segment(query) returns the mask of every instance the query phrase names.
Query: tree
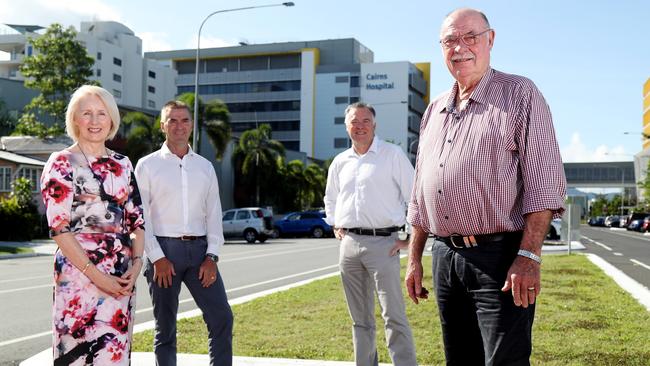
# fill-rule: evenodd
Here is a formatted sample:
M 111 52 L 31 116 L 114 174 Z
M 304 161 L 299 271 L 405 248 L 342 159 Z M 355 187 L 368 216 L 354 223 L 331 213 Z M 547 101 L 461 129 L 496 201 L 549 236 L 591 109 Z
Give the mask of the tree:
M 134 164 L 142 157 L 158 149 L 166 139 L 160 127 L 159 118 L 155 119 L 140 112 L 129 112 L 121 119 L 128 131 L 126 138 L 127 140 L 126 153 Z
M 231 138 L 230 114 L 226 105 L 221 100 L 215 99 L 211 100 L 206 104 L 199 98 L 198 108 L 199 108 L 198 122 L 199 126 L 198 135 L 198 146 L 201 146 L 201 132 L 205 130 L 209 140 L 215 150 L 216 154 L 215 159 L 221 160 L 226 150 Z M 193 115 L 194 97 L 194 93 L 184 93 L 177 98 L 189 106 Z M 199 147 L 193 147 L 196 153 L 200 153 Z
M 20 68 L 20 72 L 25 76 L 25 87 L 38 90 L 40 94 L 34 98 L 25 108 L 26 116 L 20 120 L 20 124 L 34 125 L 42 123 L 37 120 L 37 116 L 48 116 L 53 119 L 54 126 L 65 120 L 65 112 L 68 100 L 73 91 L 84 84 L 98 84 L 87 79 L 93 75 L 92 67 L 94 62 L 82 44 L 76 40 L 76 30 L 72 27 L 65 29 L 59 24 L 53 23 L 41 37 L 28 39 L 34 48 L 34 54 L 25 58 Z M 41 131 L 40 128 L 26 128 L 22 131 Z M 63 132 L 62 128 L 50 130 L 50 132 Z
M 0 99 L 0 136 L 6 135 L 13 131 L 16 125 L 16 120 L 9 112 L 6 108 L 6 104 L 5 104 L 4 100 Z
M 233 160 L 237 168 L 241 171 L 242 175 L 255 178 L 256 204 L 259 205 L 260 201 L 259 179 L 265 177 L 269 177 L 277 167 L 276 160 L 279 157 L 284 156 L 284 147 L 279 141 L 271 139 L 271 128 L 269 124 L 262 124 L 257 128 L 243 132 L 235 149 L 233 156 Z

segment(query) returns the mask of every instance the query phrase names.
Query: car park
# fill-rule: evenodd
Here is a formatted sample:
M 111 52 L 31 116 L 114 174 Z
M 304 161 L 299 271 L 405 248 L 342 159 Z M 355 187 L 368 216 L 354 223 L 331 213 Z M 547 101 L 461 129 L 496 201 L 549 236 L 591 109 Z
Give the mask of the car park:
M 588 225 L 592 226 L 596 226 L 601 227 L 605 226 L 605 218 L 601 216 L 597 216 L 599 217 L 591 217 L 588 221 Z
M 223 225 L 224 237 L 229 238 L 242 238 L 251 244 L 257 241 L 261 243 L 265 242 L 273 234 L 272 225 L 272 213 L 267 209 L 256 207 L 249 207 L 245 208 L 237 208 L 228 210 L 223 212 L 222 221 Z
M 306 211 L 304 212 L 293 212 L 286 215 L 280 219 L 275 221 L 274 226 L 275 235 L 280 236 L 303 236 L 308 235 L 315 238 L 320 238 L 333 235 L 333 228 L 324 221 L 325 216 L 324 212 L 318 211 Z

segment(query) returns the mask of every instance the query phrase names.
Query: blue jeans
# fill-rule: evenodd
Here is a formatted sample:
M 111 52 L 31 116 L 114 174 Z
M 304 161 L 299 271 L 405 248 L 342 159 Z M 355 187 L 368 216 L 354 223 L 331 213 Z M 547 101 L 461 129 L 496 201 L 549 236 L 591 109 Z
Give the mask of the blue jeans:
M 176 366 L 176 320 L 179 302 L 178 298 L 182 282 L 186 285 L 197 305 L 201 309 L 208 331 L 210 365 L 227 366 L 232 365 L 232 340 L 233 316 L 227 298 L 221 274 L 217 271 L 217 280 L 211 286 L 204 288 L 199 279 L 199 268 L 205 257 L 207 246 L 206 238 L 202 238 L 192 241 L 183 241 L 171 238 L 157 237 L 159 243 L 167 259 L 173 263 L 176 275 L 172 277 L 172 286 L 167 288 L 160 288 L 153 278 L 154 272 L 153 265 L 148 259 L 144 274 L 147 280 L 152 301 L 155 321 L 154 350 L 157 366 Z
M 436 240 L 433 247 L 433 276 L 441 323 L 447 365 L 528 365 L 532 347 L 532 329 L 535 305 L 530 305 L 526 308 L 515 306 L 511 292 L 501 292 L 510 266 L 516 257 L 520 238 L 515 237 L 507 241 L 486 243 L 477 247 L 457 249 L 450 247 L 442 241 Z

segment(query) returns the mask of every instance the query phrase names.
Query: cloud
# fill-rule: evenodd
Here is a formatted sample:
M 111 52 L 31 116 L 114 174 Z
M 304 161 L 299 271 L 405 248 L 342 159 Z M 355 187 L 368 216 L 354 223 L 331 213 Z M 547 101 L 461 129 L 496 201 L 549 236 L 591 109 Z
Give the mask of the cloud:
M 165 51 L 173 49 L 172 45 L 166 40 L 170 37 L 167 33 L 163 32 L 140 32 L 135 35 L 142 39 L 143 49 L 144 52 L 157 51 Z
M 582 141 L 579 132 L 574 132 L 572 136 L 570 145 L 561 148 L 561 153 L 563 162 L 595 162 L 618 161 L 628 161 L 633 160 L 633 155 L 626 152 L 624 147 L 620 145 L 612 147 L 603 144 L 599 145 L 593 150 L 586 146 Z

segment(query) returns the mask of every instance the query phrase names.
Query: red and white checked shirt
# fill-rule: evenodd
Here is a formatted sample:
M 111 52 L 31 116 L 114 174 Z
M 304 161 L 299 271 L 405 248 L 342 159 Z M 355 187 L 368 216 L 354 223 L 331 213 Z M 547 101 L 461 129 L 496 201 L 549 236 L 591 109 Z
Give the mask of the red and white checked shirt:
M 453 234 L 474 235 L 523 230 L 525 214 L 551 209 L 557 218 L 564 212 L 564 199 L 566 192 L 566 180 L 549 108 L 540 92 L 530 79 L 489 69 L 471 94 L 468 105 L 461 111 L 455 110 L 455 99 L 458 92 L 457 84 L 430 103 L 422 119 L 416 166 L 416 175 L 408 211 L 408 222 L 436 235 L 445 236 Z

